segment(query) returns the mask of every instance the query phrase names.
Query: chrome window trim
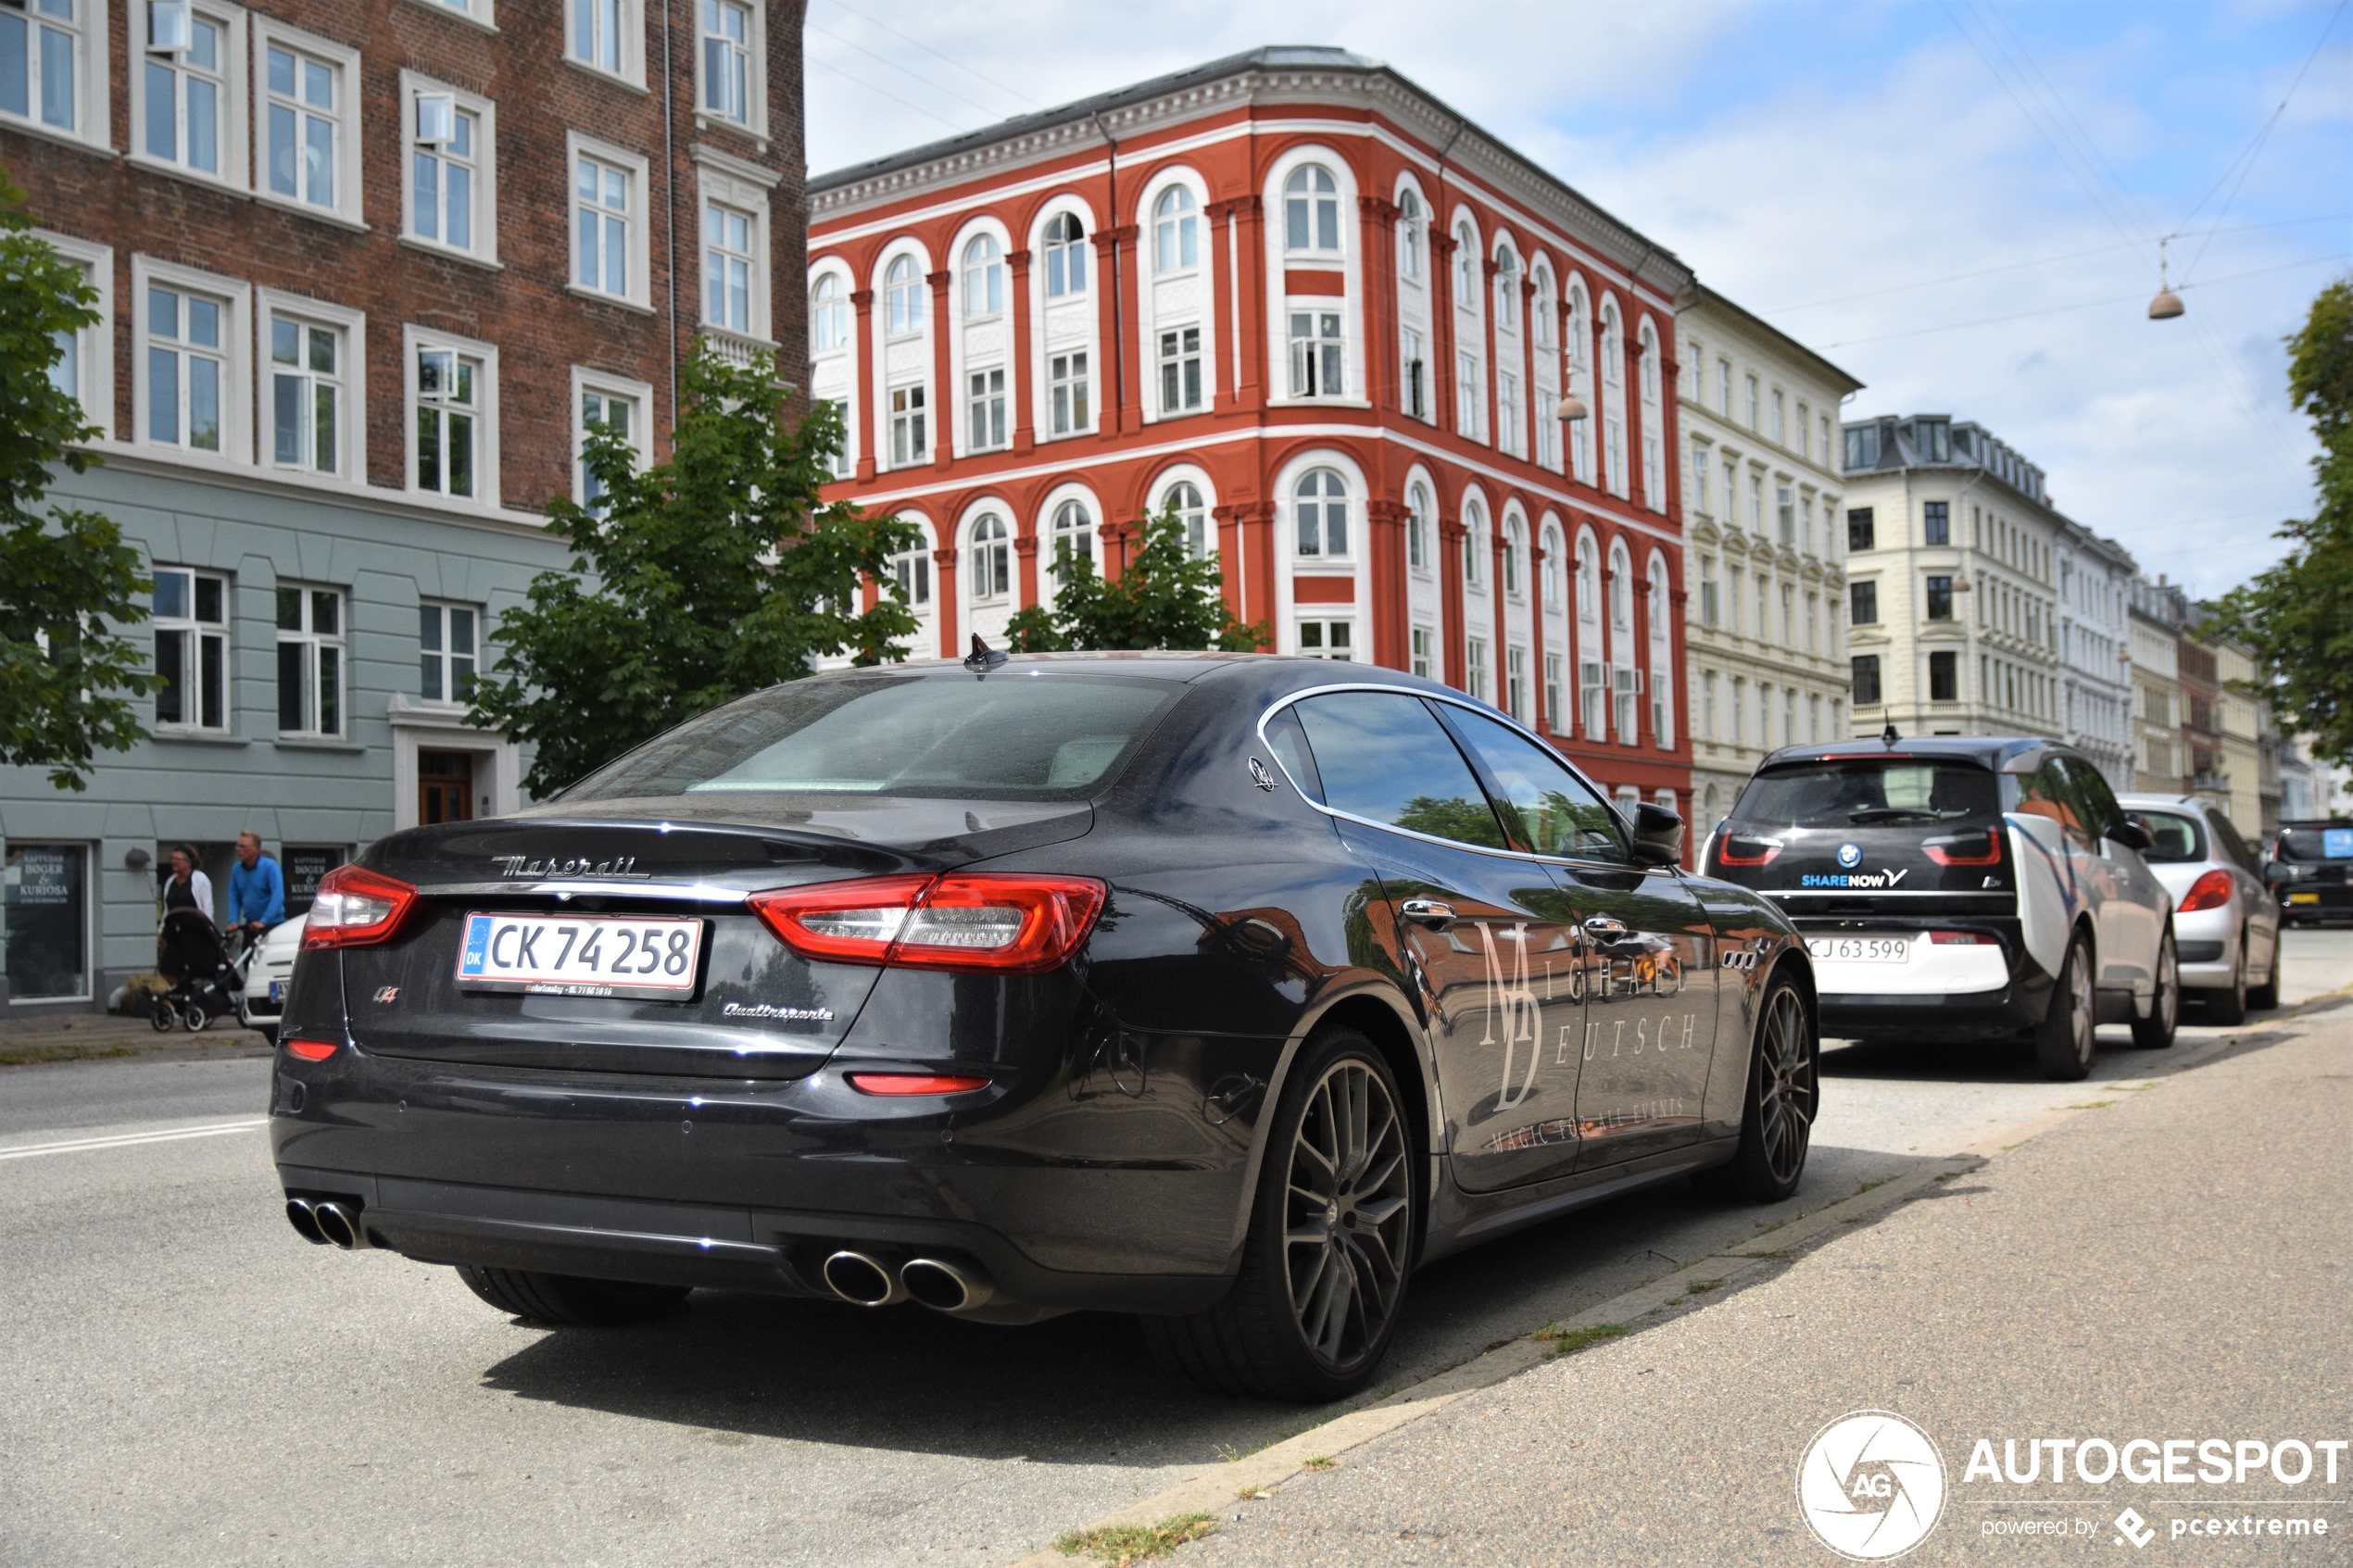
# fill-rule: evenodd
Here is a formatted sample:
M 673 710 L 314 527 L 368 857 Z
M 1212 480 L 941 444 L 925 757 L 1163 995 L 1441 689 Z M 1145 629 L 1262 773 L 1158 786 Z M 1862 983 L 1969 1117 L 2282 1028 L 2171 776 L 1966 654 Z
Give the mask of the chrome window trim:
M 1315 798 L 1291 776 L 1266 732 L 1266 724 L 1284 709 L 1306 698 L 1319 696 L 1363 691 L 1441 702 L 1504 724 L 1556 759 L 1616 816 L 1618 812 L 1606 793 L 1559 750 L 1499 709 L 1458 695 L 1428 692 L 1414 687 L 1359 681 L 1315 686 L 1288 694 L 1264 709 L 1254 730 L 1275 765 L 1303 803 L 1328 817 L 1458 850 L 1541 864 L 1595 869 L 1617 874 L 1651 871 L 1629 858 L 1624 862 L 1607 862 L 1479 846 L 1416 832 L 1331 807 Z

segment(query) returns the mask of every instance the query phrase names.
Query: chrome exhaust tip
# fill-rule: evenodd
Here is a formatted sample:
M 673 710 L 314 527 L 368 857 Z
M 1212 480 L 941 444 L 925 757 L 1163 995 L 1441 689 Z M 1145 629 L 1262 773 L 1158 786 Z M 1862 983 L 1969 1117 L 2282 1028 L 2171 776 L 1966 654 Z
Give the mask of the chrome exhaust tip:
M 302 1238 L 314 1245 L 328 1245 L 328 1238 L 321 1230 L 315 1215 L 315 1206 L 311 1200 L 299 1198 L 289 1198 L 284 1205 L 287 1221 Z
M 940 1311 L 952 1313 L 982 1307 L 993 1298 L 993 1286 L 975 1268 L 930 1258 L 916 1258 L 900 1269 L 900 1281 L 907 1294 L 918 1303 Z
M 322 1237 L 329 1243 L 343 1250 L 369 1249 L 371 1245 L 359 1223 L 357 1210 L 336 1201 L 322 1201 L 311 1205 L 312 1219 Z
M 880 1308 L 906 1300 L 909 1295 L 895 1271 L 886 1262 L 863 1253 L 845 1249 L 828 1256 L 821 1269 L 824 1283 L 840 1299 L 861 1307 Z

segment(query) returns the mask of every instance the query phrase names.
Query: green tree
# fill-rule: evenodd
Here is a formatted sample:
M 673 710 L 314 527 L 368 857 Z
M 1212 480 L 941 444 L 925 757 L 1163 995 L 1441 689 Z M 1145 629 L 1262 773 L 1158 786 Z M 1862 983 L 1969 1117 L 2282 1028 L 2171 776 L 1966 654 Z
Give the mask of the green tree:
M 547 508 L 553 526 L 576 551 L 571 572 L 545 571 L 533 581 L 526 606 L 501 616 L 497 662 L 472 688 L 471 719 L 537 747 L 527 787 L 542 797 L 680 721 L 754 690 L 810 674 L 817 658 L 849 652 L 861 664 L 904 657 L 897 642 L 913 635 L 919 623 L 893 591 L 870 610 L 855 612 L 862 576 L 884 577 L 889 557 L 919 542 L 914 526 L 820 496 L 844 436 L 837 412 L 824 403 L 795 425 L 781 411 L 790 393 L 766 355 L 739 369 L 704 347 L 686 369 L 670 462 L 638 470 L 630 441 L 609 425 L 590 432 L 584 459 L 601 494 L 594 511 L 560 498 Z
M 1189 554 L 1187 527 L 1171 503 L 1159 516 L 1144 520 L 1141 543 L 1115 581 L 1102 578 L 1087 557 L 1065 557 L 1061 563 L 1061 583 L 1051 608 L 1033 604 L 1012 618 L 1006 631 L 1013 649 L 1024 652 L 1146 649 L 1217 649 L 1248 652 L 1271 643 L 1264 624 L 1246 626 L 1236 620 L 1221 596 L 1222 572 L 1214 558 Z
M 141 599 L 154 590 L 136 550 L 122 543 L 120 527 L 101 513 L 42 505 L 57 464 L 82 473 L 97 460 L 71 445 L 101 433 L 86 422 L 78 396 L 54 378 L 71 333 L 98 322 L 95 288 L 31 232 L 21 193 L 0 173 L 0 765 L 44 767 L 56 787 L 83 790 L 96 749 L 127 750 L 145 734 L 131 700 L 157 689 L 141 646 L 111 629 L 147 619 Z
M 2311 519 L 2287 521 L 2277 533 L 2292 546 L 2284 560 L 2223 597 L 2207 627 L 2246 643 L 2276 674 L 2276 684 L 2266 691 L 2287 728 L 2309 735 L 2317 757 L 2353 764 L 2353 277 L 2332 282 L 2315 299 L 2303 330 L 2285 340 L 2291 352 L 2289 387 L 2293 405 L 2309 417 L 2322 450 L 2313 460 L 2318 505 Z

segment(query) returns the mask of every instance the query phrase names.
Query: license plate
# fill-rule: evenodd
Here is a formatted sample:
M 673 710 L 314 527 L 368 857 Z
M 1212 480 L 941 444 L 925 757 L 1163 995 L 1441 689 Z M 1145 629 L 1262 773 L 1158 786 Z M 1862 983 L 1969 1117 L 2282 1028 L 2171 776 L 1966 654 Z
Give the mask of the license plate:
M 472 912 L 467 914 L 456 976 L 462 989 L 584 997 L 625 997 L 689 1000 L 696 992 L 703 921 L 695 918 L 523 915 Z
M 1815 960 L 1843 961 L 1901 963 L 1909 961 L 1909 938 L 1849 938 L 1808 939 L 1808 952 Z
M 272 1003 L 279 1003 L 283 1001 L 283 982 L 272 981 L 268 984 L 268 999 Z
M 2316 893 L 2290 893 L 2288 900 L 2289 904 L 2318 904 L 2321 897 Z

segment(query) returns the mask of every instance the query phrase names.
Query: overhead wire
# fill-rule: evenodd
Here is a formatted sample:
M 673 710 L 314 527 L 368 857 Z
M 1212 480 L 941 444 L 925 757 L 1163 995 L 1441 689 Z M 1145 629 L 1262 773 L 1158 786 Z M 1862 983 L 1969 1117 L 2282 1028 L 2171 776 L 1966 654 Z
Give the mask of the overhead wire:
M 1003 118 L 999 110 L 982 104 L 904 65 L 814 23 L 806 23 L 808 29 L 904 74 L 930 88 L 968 106 L 992 119 Z
M 1046 107 L 1041 101 L 1020 90 L 975 69 L 967 64 L 941 52 L 840 0 L 833 0 L 840 10 L 887 32 L 982 82 L 1028 104 L 1033 107 Z
M 1953 322 L 1861 338 L 1822 344 L 1822 349 L 1845 347 L 2081 310 L 2137 302 L 2142 296 L 2135 295 L 2048 307 L 1959 322 Z M 2343 264 L 2353 257 L 2343 254 L 2313 257 L 2205 281 L 2200 283 L 2183 287 L 2207 287 L 2314 266 Z
M 2325 45 L 2349 0 L 2340 0 L 2282 98 L 2239 158 L 2233 161 L 2239 172 L 2214 220 L 2218 229 L 2305 77 Z M 2227 168 L 2173 233 L 2174 238 L 2184 232 L 2232 169 Z M 2185 280 L 2193 274 L 2216 230 L 2210 227 L 2183 275 Z
M 874 83 L 812 54 L 805 56 L 810 63 L 841 77 L 875 94 L 960 132 L 970 129 L 911 102 L 889 90 Z

